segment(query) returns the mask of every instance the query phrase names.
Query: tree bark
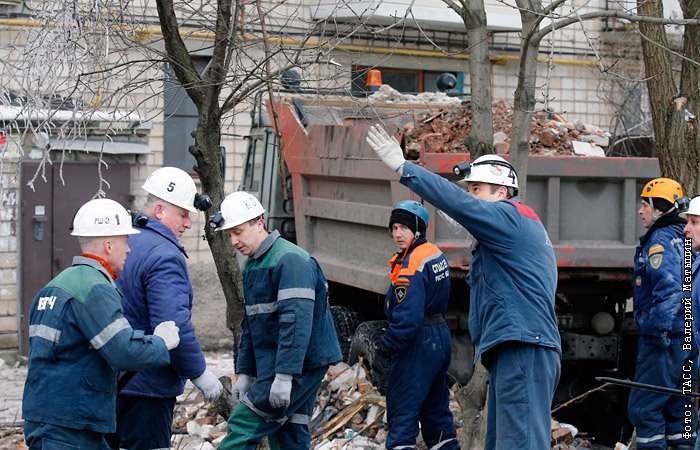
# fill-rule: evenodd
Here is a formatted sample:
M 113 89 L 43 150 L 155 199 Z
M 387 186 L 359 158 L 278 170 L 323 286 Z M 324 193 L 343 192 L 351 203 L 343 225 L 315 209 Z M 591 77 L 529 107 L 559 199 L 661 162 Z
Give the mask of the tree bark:
M 209 218 L 218 208 L 225 196 L 223 175 L 220 167 L 221 121 L 223 112 L 220 106 L 220 96 L 230 67 L 233 41 L 235 33 L 238 4 L 231 0 L 218 0 L 214 44 L 211 60 L 201 75 L 197 73 L 190 55 L 181 36 L 172 0 L 158 0 L 157 5 L 160 23 L 168 59 L 178 80 L 194 103 L 198 112 L 197 126 L 194 135 L 194 144 L 189 150 L 197 162 L 195 170 L 199 175 L 203 193 L 210 196 L 213 206 L 206 214 L 207 223 Z M 240 318 L 242 318 L 243 298 L 241 286 L 241 275 L 234 249 L 228 243 L 226 233 L 214 231 L 206 225 L 204 232 L 214 260 L 227 304 L 227 320 L 232 329 L 236 348 L 240 335 Z
M 468 140 L 467 147 L 473 160 L 483 155 L 493 153 L 493 123 L 491 77 L 491 65 L 489 55 L 489 33 L 487 29 L 487 19 L 483 0 L 462 0 L 462 17 L 465 25 L 469 49 L 469 65 L 472 119 L 472 130 Z
M 685 189 L 686 193 L 691 195 L 700 194 L 700 134 L 697 129 L 700 119 L 700 69 L 698 65 L 700 61 L 700 25 L 685 25 L 683 41 L 683 53 L 688 59 L 682 59 L 680 90 L 680 95 L 688 100 L 684 106 L 690 115 L 683 114 L 685 133 L 685 142 L 676 141 L 682 136 L 674 136 L 671 147 L 675 152 L 679 150 L 685 153 L 679 158 L 678 171 L 678 178 Z M 681 0 L 680 4 L 685 18 L 690 19 L 700 18 L 700 0 Z
M 521 12 L 522 32 L 523 37 L 519 62 L 518 81 L 514 96 L 512 130 L 511 137 L 510 162 L 515 167 L 519 180 L 519 199 L 525 203 L 526 197 L 526 188 L 527 168 L 530 146 L 531 123 L 536 104 L 535 93 L 537 78 L 537 59 L 539 52 L 540 39 L 531 37 L 539 28 L 542 15 L 542 7 L 540 1 L 515 0 Z
M 485 447 L 487 408 L 487 396 L 488 390 L 487 386 L 488 372 L 478 359 L 473 375 L 468 384 L 455 392 L 455 397 L 461 408 L 463 415 L 463 425 L 459 436 L 460 447 L 465 450 L 483 450 Z
M 641 22 L 639 26 L 654 132 L 654 144 L 662 175 L 679 181 L 684 187 L 685 192 L 696 193 L 700 187 L 698 174 L 700 165 L 700 143 L 697 130 L 699 96 L 698 91 L 699 87 L 698 67 L 700 38 L 699 25 L 686 25 L 683 38 L 683 54 L 687 59 L 682 59 L 680 77 L 677 83 L 673 71 L 673 61 L 668 50 L 669 44 L 664 25 Z M 656 17 L 663 17 L 663 4 L 661 0 L 638 0 L 638 10 L 641 15 Z M 685 18 L 697 18 L 700 0 L 685 0 L 681 2 Z

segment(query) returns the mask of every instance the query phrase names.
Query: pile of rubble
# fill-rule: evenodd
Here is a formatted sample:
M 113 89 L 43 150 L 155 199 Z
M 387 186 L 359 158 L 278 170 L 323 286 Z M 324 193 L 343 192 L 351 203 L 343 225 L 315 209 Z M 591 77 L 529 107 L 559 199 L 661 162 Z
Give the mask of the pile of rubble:
M 382 450 L 387 436 L 386 402 L 368 379 L 366 372 L 360 362 L 350 367 L 343 362 L 329 368 L 319 390 L 310 425 L 312 436 L 311 450 Z M 179 398 L 174 423 L 173 448 L 184 450 L 211 450 L 216 448 L 226 434 L 228 417 L 231 410 L 230 389 L 236 378 L 220 377 L 225 387 L 225 393 L 217 404 L 201 403 L 187 398 Z M 578 437 L 576 428 L 567 424 L 562 424 L 552 419 L 552 450 L 576 450 L 591 448 L 591 443 Z M 450 407 L 453 414 L 458 434 L 461 426 L 461 410 L 451 392 Z M 417 449 L 427 449 L 419 435 Z
M 414 95 L 401 93 L 395 89 L 388 85 L 381 85 L 377 91 L 367 98 L 371 102 L 394 103 L 438 104 L 446 104 L 458 105 L 462 102 L 459 98 L 448 95 L 442 92 L 425 92 Z
M 366 450 L 383 449 L 387 431 L 385 412 L 386 410 L 385 398 L 379 394 L 368 379 L 366 372 L 360 363 L 350 366 L 344 363 L 339 363 L 329 369 L 321 385 L 310 424 L 312 435 L 312 450 L 361 449 Z M 226 391 L 217 404 L 194 403 L 184 408 L 179 408 L 174 421 L 174 429 L 180 432 L 174 439 L 173 446 L 178 449 L 187 450 L 210 450 L 216 448 L 226 434 L 227 426 L 226 419 L 231 412 L 230 395 L 230 388 L 235 379 L 221 376 Z
M 610 133 L 591 125 L 586 125 L 579 121 L 567 122 L 561 115 L 540 113 L 533 114 L 530 139 L 530 153 L 537 155 L 564 155 L 605 156 L 604 148 L 609 144 Z M 415 122 L 407 124 L 404 128 L 405 147 L 410 160 L 417 157 L 422 148 L 431 152 L 441 153 L 450 152 L 468 152 L 468 139 L 472 129 L 472 115 L 469 103 L 440 108 L 437 112 L 424 115 Z M 508 154 L 510 150 L 513 113 L 513 106 L 506 100 L 501 100 L 494 103 L 492 109 L 493 113 L 494 149 L 497 154 Z

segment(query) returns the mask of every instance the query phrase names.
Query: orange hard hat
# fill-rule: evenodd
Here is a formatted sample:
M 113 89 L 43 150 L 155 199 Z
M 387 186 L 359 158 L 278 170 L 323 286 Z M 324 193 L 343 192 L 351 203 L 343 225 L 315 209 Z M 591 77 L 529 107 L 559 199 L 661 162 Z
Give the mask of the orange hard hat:
M 683 196 L 683 191 L 681 185 L 673 179 L 667 178 L 656 178 L 647 183 L 643 188 L 640 196 L 643 198 L 661 198 L 666 200 L 672 204 L 677 200 Z

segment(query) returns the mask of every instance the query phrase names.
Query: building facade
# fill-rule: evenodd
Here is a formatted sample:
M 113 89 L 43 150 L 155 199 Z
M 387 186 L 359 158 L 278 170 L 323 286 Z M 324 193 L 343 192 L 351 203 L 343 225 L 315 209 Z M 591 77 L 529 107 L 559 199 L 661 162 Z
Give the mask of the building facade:
M 10 360 L 27 349 L 23 317 L 34 293 L 67 264 L 77 244 L 71 242 L 67 228 L 78 205 L 98 194 L 117 199 L 132 208 L 139 208 L 146 196 L 140 187 L 148 173 L 164 165 L 174 165 L 193 173 L 194 158 L 188 152 L 198 112 L 172 74 L 172 68 L 164 62 L 164 45 L 154 4 L 145 1 L 129 4 L 129 10 L 116 14 L 109 0 L 96 9 L 94 2 L 70 3 L 84 9 L 67 17 L 62 2 L 7 0 L 0 2 L 0 42 L 4 91 L 0 99 L 3 127 L 0 144 L 0 356 Z M 302 88 L 358 91 L 369 68 L 381 68 L 385 82 L 405 92 L 435 91 L 435 78 L 444 71 L 457 75 L 457 92 L 470 93 L 468 47 L 461 18 L 439 0 L 399 0 L 338 2 L 331 0 L 295 0 L 284 3 L 244 4 L 238 17 L 238 46 L 232 54 L 232 85 L 224 89 L 224 97 L 238 84 L 266 75 L 260 62 L 269 57 L 271 68 L 285 67 L 291 60 L 300 72 Z M 539 58 L 537 94 L 540 108 L 618 133 L 648 133 L 650 125 L 637 37 L 631 24 L 596 18 L 555 31 L 542 41 Z M 512 99 L 517 83 L 521 40 L 519 12 L 508 2 L 486 0 L 494 100 Z M 253 94 L 224 118 L 221 142 L 226 191 L 234 191 L 241 182 L 255 98 Z M 178 3 L 177 11 L 183 24 L 181 32 L 198 71 L 205 71 L 212 51 L 211 19 L 215 4 L 203 1 Z M 203 215 L 194 215 L 193 229 L 183 240 L 192 265 L 211 263 L 212 258 L 203 235 Z M 589 13 L 621 5 L 603 0 L 572 0 L 557 10 L 559 17 Z M 679 8 L 669 0 L 668 15 L 678 14 Z M 89 117 L 80 116 L 83 110 L 91 110 Z M 604 70 L 615 62 L 614 72 Z

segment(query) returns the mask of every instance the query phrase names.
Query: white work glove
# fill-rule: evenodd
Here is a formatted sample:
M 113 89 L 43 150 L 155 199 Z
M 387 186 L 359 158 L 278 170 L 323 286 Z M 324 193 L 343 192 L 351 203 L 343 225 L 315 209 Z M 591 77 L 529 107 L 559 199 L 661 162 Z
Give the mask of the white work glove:
M 234 405 L 238 403 L 241 399 L 247 392 L 253 382 L 253 377 L 243 374 L 239 374 L 237 380 L 232 389 L 232 401 Z
M 202 392 L 205 402 L 212 402 L 217 400 L 223 392 L 223 387 L 221 383 L 213 373 L 206 368 L 205 371 L 198 377 L 191 380 L 194 385 Z
M 292 374 L 281 374 L 277 373 L 270 389 L 269 402 L 273 408 L 288 407 L 290 400 L 292 385 Z
M 179 333 L 179 329 L 174 321 L 165 321 L 156 326 L 154 330 L 153 335 L 158 336 L 163 339 L 168 350 L 171 350 L 179 345 L 180 340 Z
M 381 125 L 376 125 L 369 128 L 366 141 L 388 167 L 395 171 L 399 171 L 405 162 L 403 152 L 396 138 L 388 135 Z

